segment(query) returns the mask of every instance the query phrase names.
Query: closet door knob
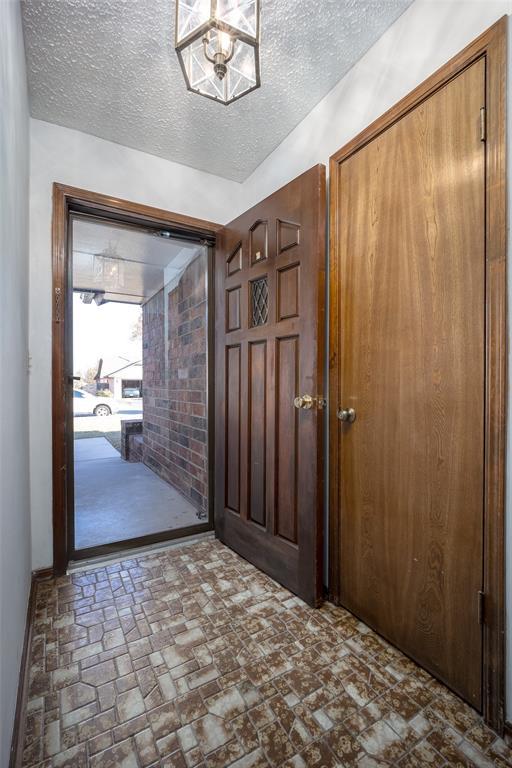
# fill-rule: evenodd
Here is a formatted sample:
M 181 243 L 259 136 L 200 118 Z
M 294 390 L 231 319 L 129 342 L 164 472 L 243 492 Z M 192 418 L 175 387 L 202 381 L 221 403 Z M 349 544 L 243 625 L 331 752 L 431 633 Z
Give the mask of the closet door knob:
M 337 412 L 337 416 L 340 421 L 347 423 L 353 423 L 356 418 L 356 412 L 352 407 L 347 409 L 339 409 Z

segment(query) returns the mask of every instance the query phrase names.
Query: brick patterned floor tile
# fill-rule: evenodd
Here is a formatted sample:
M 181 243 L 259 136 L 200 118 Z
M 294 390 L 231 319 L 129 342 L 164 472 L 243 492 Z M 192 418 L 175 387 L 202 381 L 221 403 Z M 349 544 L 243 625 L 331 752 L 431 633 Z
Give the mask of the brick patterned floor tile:
M 484 725 L 474 710 L 345 610 L 327 603 L 320 609 L 312 609 L 217 541 L 203 541 L 38 583 L 29 668 L 28 700 L 24 720 L 24 768 L 278 768 L 376 768 L 393 765 L 403 768 L 441 768 L 452 765 L 503 768 L 512 764 L 512 750 Z

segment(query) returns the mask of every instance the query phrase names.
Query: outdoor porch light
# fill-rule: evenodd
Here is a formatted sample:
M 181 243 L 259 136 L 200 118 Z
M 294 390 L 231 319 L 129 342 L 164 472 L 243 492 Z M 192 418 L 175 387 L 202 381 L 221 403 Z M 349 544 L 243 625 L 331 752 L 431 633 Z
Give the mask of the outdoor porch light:
M 230 103 L 260 86 L 259 55 L 260 11 L 260 0 L 176 0 L 176 49 L 188 89 L 197 93 L 226 104 Z

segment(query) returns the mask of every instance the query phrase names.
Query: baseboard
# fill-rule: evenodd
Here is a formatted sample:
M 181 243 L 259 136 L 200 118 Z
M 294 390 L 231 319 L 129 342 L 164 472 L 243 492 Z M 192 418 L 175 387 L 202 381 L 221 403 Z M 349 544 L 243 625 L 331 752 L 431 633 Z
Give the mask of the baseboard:
M 511 746 L 512 744 L 512 723 L 507 721 L 505 721 L 504 726 L 504 739 L 509 746 Z
M 27 700 L 28 688 L 29 666 L 28 662 L 31 645 L 36 603 L 36 588 L 39 581 L 49 578 L 53 575 L 53 567 L 32 572 L 26 619 L 23 647 L 20 666 L 19 678 L 10 754 L 9 768 L 21 768 L 23 760 L 23 750 L 25 738 L 25 721 L 24 714 Z
M 32 571 L 32 580 L 38 581 L 54 577 L 54 570 L 52 566 L 47 568 L 40 569 Z

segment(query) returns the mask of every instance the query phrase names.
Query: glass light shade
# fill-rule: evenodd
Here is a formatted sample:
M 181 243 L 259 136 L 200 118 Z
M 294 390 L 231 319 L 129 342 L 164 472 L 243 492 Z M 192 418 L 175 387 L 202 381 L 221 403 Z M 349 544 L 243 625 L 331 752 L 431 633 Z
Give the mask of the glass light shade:
M 211 15 L 211 0 L 177 0 L 176 33 L 176 45 L 204 26 L 204 24 L 208 23 Z
M 259 56 L 259 0 L 177 0 L 176 17 L 176 49 L 188 89 L 223 103 L 228 104 L 260 86 Z
M 257 0 L 217 0 L 216 17 L 219 21 L 242 33 L 247 35 L 255 39 L 258 37 L 258 14 L 259 10 Z

